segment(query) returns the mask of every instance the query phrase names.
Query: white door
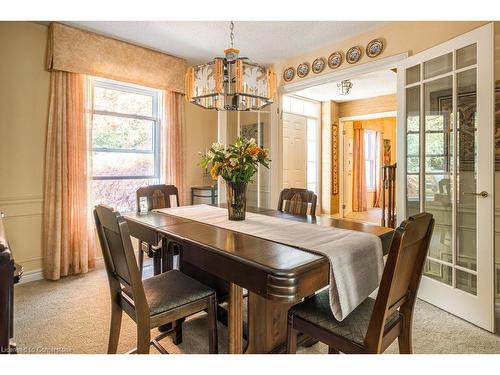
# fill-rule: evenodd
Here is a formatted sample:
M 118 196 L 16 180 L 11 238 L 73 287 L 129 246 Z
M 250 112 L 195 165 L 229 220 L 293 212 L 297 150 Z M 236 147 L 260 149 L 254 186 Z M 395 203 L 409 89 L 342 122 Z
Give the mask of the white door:
M 493 71 L 493 28 L 491 23 L 433 48 L 408 58 L 398 66 L 398 123 L 405 126 L 398 126 L 398 179 L 406 189 L 398 189 L 398 218 L 404 218 L 423 211 L 433 213 L 435 220 L 435 227 L 425 267 L 419 294 L 420 298 L 490 331 L 494 331 L 494 195 L 494 144 L 493 99 L 494 88 Z
M 307 117 L 287 113 L 283 113 L 283 188 L 289 188 L 293 187 L 304 188 L 307 186 Z

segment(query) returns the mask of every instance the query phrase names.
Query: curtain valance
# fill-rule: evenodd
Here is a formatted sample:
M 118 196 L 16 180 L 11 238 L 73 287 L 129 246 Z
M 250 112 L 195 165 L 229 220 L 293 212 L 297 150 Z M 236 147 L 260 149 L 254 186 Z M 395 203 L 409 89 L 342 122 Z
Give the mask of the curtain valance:
M 186 60 L 125 42 L 58 23 L 51 23 L 49 30 L 47 61 L 47 70 L 52 71 L 62 71 L 92 75 L 129 82 L 185 94 L 184 80 L 186 68 Z

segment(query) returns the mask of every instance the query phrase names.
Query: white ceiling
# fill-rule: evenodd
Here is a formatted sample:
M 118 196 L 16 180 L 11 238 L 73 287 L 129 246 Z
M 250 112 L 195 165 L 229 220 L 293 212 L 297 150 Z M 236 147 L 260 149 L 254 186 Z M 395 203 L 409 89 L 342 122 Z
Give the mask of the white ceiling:
M 340 94 L 337 86 L 338 82 L 334 82 L 316 86 L 296 92 L 294 94 L 307 98 L 319 101 L 331 101 L 341 102 L 392 94 L 396 93 L 397 85 L 397 74 L 390 70 L 385 70 L 351 78 L 350 80 L 353 85 L 350 93 L 344 96 Z
M 292 57 L 300 55 L 307 52 L 363 32 L 380 25 L 384 22 L 359 21 L 235 21 L 234 36 L 234 46 L 241 50 L 241 56 L 249 57 L 253 61 L 264 64 L 274 63 Z M 229 21 L 72 21 L 64 23 L 137 44 L 187 59 L 190 64 L 206 62 L 214 57 L 223 55 L 223 50 L 229 46 Z

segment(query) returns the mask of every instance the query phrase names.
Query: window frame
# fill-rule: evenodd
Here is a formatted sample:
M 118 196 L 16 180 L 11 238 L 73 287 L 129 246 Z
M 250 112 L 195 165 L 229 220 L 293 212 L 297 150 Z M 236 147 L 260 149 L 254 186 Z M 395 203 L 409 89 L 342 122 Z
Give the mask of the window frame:
M 149 154 L 153 155 L 154 171 L 154 175 L 131 175 L 95 176 L 92 170 L 92 180 L 124 180 L 155 179 L 160 182 L 161 176 L 160 142 L 161 122 L 161 114 L 160 107 L 162 94 L 160 90 L 124 82 L 111 80 L 98 77 L 93 77 L 93 87 L 96 87 L 129 93 L 143 95 L 152 97 L 152 116 L 136 115 L 117 112 L 94 109 L 94 94 L 92 94 L 92 116 L 97 115 L 151 121 L 153 124 L 153 130 L 152 151 L 114 148 L 101 148 L 103 147 L 94 148 L 92 135 L 93 127 L 93 120 L 90 132 L 90 139 L 91 141 L 90 150 L 91 156 L 96 152 L 107 152 L 131 154 Z

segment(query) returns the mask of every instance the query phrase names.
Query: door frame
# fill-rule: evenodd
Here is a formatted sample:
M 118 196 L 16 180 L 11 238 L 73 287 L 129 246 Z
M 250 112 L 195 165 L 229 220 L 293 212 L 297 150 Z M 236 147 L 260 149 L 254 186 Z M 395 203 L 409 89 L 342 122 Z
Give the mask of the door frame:
M 448 288 L 442 283 L 436 288 L 438 282 L 427 277 L 423 277 L 419 292 L 419 296 L 425 295 L 428 302 L 443 306 L 447 303 L 449 306 L 458 305 L 454 312 L 465 320 L 475 320 L 476 324 L 492 332 L 495 331 L 494 269 L 495 235 L 494 225 L 495 221 L 495 189 L 494 104 L 495 87 L 494 74 L 494 30 L 493 23 L 489 23 L 410 57 L 398 64 L 397 110 L 398 114 L 397 121 L 398 125 L 396 138 L 398 146 L 396 155 L 398 167 L 397 172 L 397 180 L 405 182 L 396 191 L 397 218 L 406 218 L 406 135 L 405 116 L 406 110 L 405 95 L 406 85 L 404 73 L 406 68 L 445 54 L 456 49 L 475 43 L 484 39 L 486 43 L 478 43 L 477 60 L 490 61 L 491 69 L 477 69 L 477 87 L 482 87 L 481 82 L 490 82 L 490 90 L 486 88 L 477 93 L 477 107 L 478 115 L 482 106 L 491 107 L 492 111 L 483 117 L 482 121 L 491 127 L 491 151 L 486 148 L 478 148 L 478 158 L 491 160 L 491 167 L 477 164 L 477 174 L 481 170 L 481 177 L 477 181 L 476 191 L 487 190 L 489 194 L 488 201 L 481 202 L 482 206 L 487 204 L 492 216 L 481 222 L 481 227 L 489 236 L 478 237 L 477 248 L 491 247 L 488 253 L 482 254 L 480 263 L 478 258 L 477 273 L 483 269 L 482 277 L 477 279 L 477 290 L 490 287 L 491 295 L 487 305 L 479 315 L 477 310 L 468 302 L 475 296 L 450 286 L 454 294 L 443 292 Z M 420 126 L 423 126 L 423 114 L 420 108 Z M 423 152 L 421 141 L 420 158 L 424 157 Z M 484 144 L 486 136 L 481 138 Z M 462 303 L 466 308 L 460 309 Z M 430 298 L 432 289 L 434 296 Z M 456 299 L 461 299 L 457 305 Z M 449 313 L 454 313 L 450 307 Z M 476 208 L 479 212 L 479 203 Z

